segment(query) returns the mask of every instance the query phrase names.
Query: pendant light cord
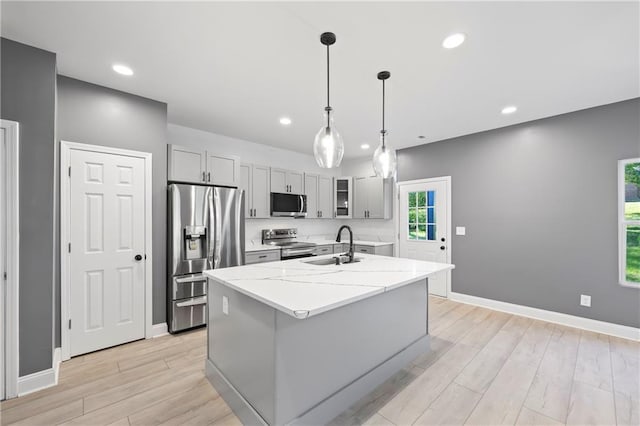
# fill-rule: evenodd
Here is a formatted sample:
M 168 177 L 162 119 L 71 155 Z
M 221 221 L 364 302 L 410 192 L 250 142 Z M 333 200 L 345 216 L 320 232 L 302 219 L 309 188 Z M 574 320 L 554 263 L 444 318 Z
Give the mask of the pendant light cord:
M 326 109 L 327 113 L 327 128 L 331 127 L 330 126 L 330 114 L 331 110 L 330 103 L 330 64 L 329 45 L 327 45 L 327 105 Z
M 381 133 L 382 135 L 382 140 L 383 150 L 385 147 L 385 137 L 386 133 L 385 126 L 385 80 L 382 80 L 382 101 L 383 99 L 382 106 L 382 129 Z

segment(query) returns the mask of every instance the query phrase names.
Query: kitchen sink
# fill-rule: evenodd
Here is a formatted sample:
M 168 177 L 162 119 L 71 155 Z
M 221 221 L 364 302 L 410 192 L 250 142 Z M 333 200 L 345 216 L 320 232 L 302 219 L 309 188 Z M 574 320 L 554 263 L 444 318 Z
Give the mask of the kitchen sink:
M 306 261 L 303 263 L 307 263 L 309 264 L 322 266 L 327 265 L 336 265 L 336 260 L 333 256 L 332 258 L 328 258 L 313 260 Z M 354 258 L 352 262 L 348 262 L 349 263 L 356 263 L 361 261 L 363 259 L 359 258 Z M 340 264 L 348 263 L 344 262 Z

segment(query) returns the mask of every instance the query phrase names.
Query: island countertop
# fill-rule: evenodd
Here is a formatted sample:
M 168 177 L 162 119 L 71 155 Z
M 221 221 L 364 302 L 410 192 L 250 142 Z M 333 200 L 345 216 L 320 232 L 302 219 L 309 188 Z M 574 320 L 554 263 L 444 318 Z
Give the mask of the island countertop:
M 329 255 L 267 263 L 255 264 L 205 271 L 205 275 L 213 280 L 298 319 L 303 319 L 383 293 L 428 277 L 436 273 L 452 269 L 455 265 L 400 258 L 357 253 L 356 257 L 360 262 L 338 265 L 314 265 L 306 262 L 333 257 Z

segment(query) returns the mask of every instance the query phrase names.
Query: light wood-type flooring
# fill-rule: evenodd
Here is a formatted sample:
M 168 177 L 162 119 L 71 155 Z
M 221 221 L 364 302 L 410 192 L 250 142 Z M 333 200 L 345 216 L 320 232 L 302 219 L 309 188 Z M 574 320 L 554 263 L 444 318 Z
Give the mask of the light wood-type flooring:
M 448 424 L 492 425 L 507 424 L 532 425 L 614 425 L 640 425 L 640 344 L 629 341 L 502 313 L 432 297 L 430 301 L 430 332 L 432 336 L 432 351 L 414 362 L 333 421 L 334 425 L 415 425 Z M 0 406 L 1 424 L 50 425 L 64 424 L 77 425 L 237 425 L 241 423 L 205 379 L 203 369 L 206 350 L 204 329 L 189 333 L 140 341 L 75 358 L 61 364 L 59 386 L 3 402 Z

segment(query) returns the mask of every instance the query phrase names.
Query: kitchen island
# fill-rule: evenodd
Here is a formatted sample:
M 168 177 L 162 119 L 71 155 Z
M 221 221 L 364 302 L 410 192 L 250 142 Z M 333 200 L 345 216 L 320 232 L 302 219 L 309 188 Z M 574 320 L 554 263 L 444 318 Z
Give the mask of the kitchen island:
M 428 320 L 428 276 L 450 269 L 453 265 L 357 253 L 356 262 L 338 265 L 333 264 L 331 255 L 205 271 L 208 278 L 208 352 L 206 364 L 207 377 L 244 424 L 323 424 L 331 420 L 420 355 L 429 350 Z

